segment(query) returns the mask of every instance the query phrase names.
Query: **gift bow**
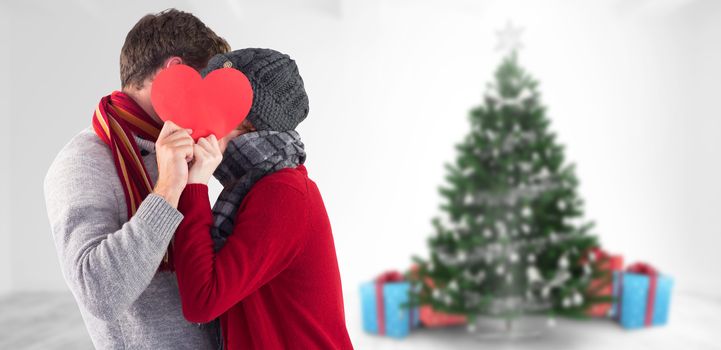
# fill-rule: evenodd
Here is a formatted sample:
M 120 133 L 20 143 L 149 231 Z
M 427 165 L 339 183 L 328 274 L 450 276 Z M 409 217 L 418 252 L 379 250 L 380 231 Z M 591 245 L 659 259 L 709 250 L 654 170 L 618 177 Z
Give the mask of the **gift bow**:
M 388 271 L 384 273 L 383 273 L 376 278 L 375 280 L 376 284 L 380 283 L 393 282 L 397 282 L 405 280 L 403 276 L 400 272 L 396 271 Z
M 658 277 L 658 272 L 655 268 L 648 264 L 644 263 L 635 263 L 627 268 L 627 272 L 629 272 L 648 276 L 650 281 L 647 302 L 645 318 L 645 325 L 649 327 L 652 323 L 656 290 L 657 279 Z
M 404 280 L 403 276 L 400 272 L 396 271 L 388 271 L 378 276 L 375 280 L 376 292 L 376 304 L 378 319 L 378 335 L 385 335 L 385 314 L 383 292 L 383 284 L 390 282 L 399 282 Z M 412 316 L 411 318 L 411 325 L 412 323 Z

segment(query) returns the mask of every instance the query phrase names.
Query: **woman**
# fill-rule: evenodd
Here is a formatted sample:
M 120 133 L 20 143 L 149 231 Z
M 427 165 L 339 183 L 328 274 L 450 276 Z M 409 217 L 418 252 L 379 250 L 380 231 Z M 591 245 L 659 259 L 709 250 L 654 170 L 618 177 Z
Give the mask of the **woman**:
M 225 67 L 237 68 L 249 78 L 254 94 L 251 111 L 236 133 L 227 138 L 227 148 L 223 154 L 219 141 L 213 135 L 199 140 L 194 148 L 194 159 L 189 171 L 188 183 L 181 197 L 178 208 L 184 216 L 174 239 L 174 261 L 184 314 L 190 322 L 209 322 L 219 317 L 223 344 L 228 349 L 353 349 L 345 325 L 341 285 L 331 228 L 321 196 L 315 183 L 309 179 L 303 163 L 306 155 L 295 127 L 308 115 L 308 99 L 295 63 L 288 56 L 269 49 L 245 49 L 215 56 L 203 73 Z M 216 175 L 224 188 L 211 212 L 207 184 L 211 175 Z

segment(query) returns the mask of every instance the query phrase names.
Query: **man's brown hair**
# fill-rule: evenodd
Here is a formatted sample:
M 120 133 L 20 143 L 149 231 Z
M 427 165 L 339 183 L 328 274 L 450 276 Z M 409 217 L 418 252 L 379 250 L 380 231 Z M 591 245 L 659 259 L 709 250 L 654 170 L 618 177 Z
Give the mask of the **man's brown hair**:
M 194 15 L 174 9 L 169 9 L 156 14 L 149 14 L 140 19 L 127 35 L 120 56 L 120 66 L 121 84 L 123 88 L 131 86 L 141 87 L 144 80 L 162 66 L 163 62 L 168 58 L 174 56 L 180 57 L 184 63 L 198 70 L 204 67 L 212 56 L 219 53 L 227 53 L 230 49 L 228 43 L 216 34 Z

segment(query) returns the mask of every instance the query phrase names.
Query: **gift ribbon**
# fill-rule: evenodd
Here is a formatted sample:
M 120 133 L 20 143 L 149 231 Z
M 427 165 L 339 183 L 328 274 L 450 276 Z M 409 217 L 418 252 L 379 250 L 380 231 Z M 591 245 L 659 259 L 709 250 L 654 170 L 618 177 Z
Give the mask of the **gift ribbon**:
M 390 282 L 400 282 L 404 280 L 404 278 L 402 274 L 396 271 L 389 271 L 380 275 L 375 279 L 376 295 L 376 305 L 378 321 L 378 335 L 385 335 L 386 332 L 384 300 L 383 289 L 383 284 Z M 410 308 L 410 319 L 409 321 L 411 327 L 413 323 L 413 308 Z
M 626 269 L 627 272 L 639 274 L 648 276 L 650 280 L 649 289 L 647 300 L 645 319 L 644 325 L 651 326 L 654 312 L 654 306 L 658 273 L 657 270 L 650 265 L 645 263 L 635 263 Z M 619 313 L 619 319 L 620 317 L 620 311 Z

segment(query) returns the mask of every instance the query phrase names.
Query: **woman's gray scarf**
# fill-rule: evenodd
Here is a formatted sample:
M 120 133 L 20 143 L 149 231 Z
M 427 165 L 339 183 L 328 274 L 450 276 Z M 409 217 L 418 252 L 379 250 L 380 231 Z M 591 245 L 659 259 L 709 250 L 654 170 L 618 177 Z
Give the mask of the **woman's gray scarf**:
M 256 182 L 266 175 L 285 168 L 294 168 L 304 163 L 306 156 L 299 134 L 294 130 L 282 132 L 264 130 L 244 134 L 232 139 L 228 144 L 221 163 L 213 174 L 224 187 L 213 207 L 214 224 L 210 231 L 216 251 L 223 246 L 227 238 L 233 232 L 235 217 L 239 206 L 245 196 Z

